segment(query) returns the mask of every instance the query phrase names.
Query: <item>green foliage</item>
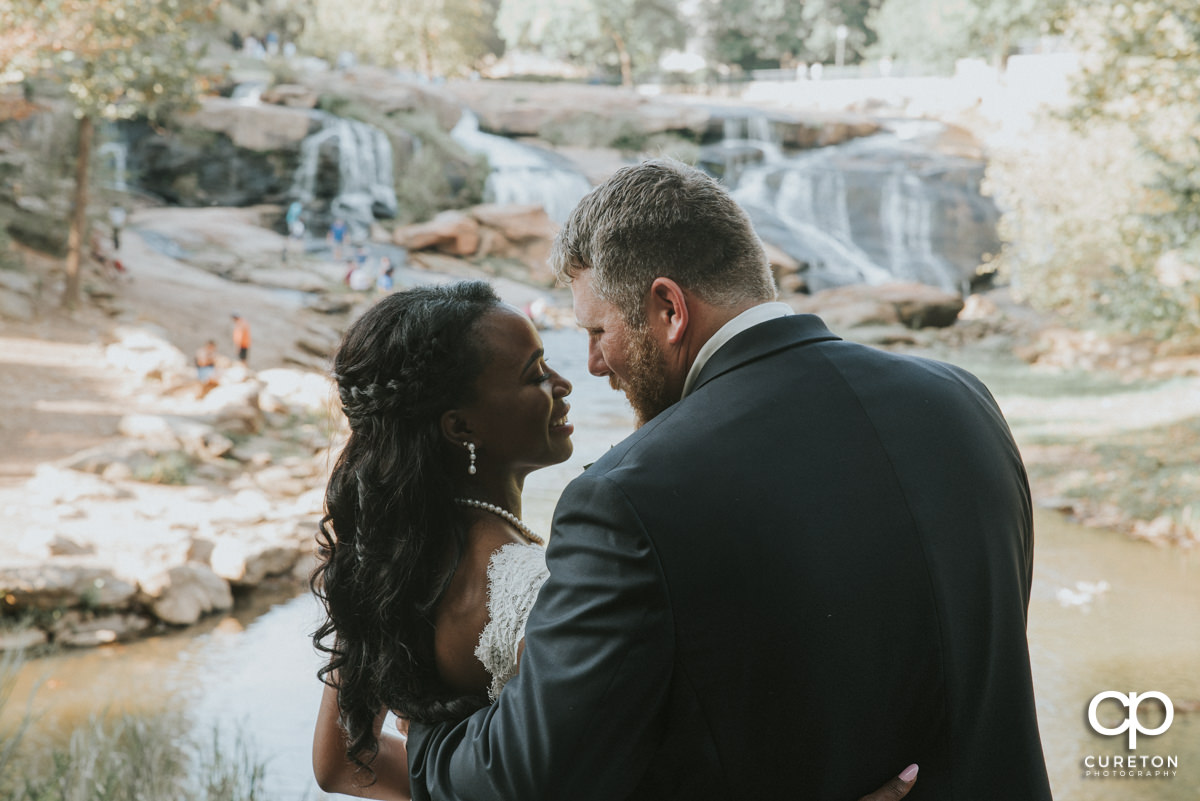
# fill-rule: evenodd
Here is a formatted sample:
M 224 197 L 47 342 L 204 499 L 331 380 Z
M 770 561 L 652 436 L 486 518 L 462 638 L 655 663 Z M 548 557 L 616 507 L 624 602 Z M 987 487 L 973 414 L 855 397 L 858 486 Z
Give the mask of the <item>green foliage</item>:
M 1200 5 L 1190 0 L 1157 0 L 1153 2 L 1114 3 L 1109 0 L 1081 0 L 1074 5 L 1067 30 L 1080 55 L 1081 71 L 1073 90 L 1076 97 L 1075 120 L 1081 129 L 1103 121 L 1127 127 L 1154 174 L 1147 186 L 1156 192 L 1162 205 L 1147 212 L 1142 222 L 1170 249 L 1191 266 L 1200 266 Z
M 1007 244 L 999 262 L 1021 294 L 1038 306 L 1063 312 L 1085 324 L 1108 324 L 1163 339 L 1200 333 L 1200 6 L 1178 0 L 1124 5 L 1102 0 L 1086 0 L 1073 6 L 1065 30 L 1080 53 L 1081 69 L 1075 88 L 1076 105 L 1068 120 L 1044 120 L 1025 140 L 1024 146 L 996 153 L 988 172 L 989 183 L 1004 211 L 1001 234 Z
M 204 81 L 197 81 L 197 63 L 203 51 L 193 39 L 199 27 L 212 18 L 213 0 L 10 0 L 10 24 L 24 26 L 31 33 L 20 41 L 14 58 L 26 73 L 51 75 L 63 84 L 76 105 L 76 116 L 109 119 L 128 119 L 141 114 L 155 121 L 177 108 L 190 106 Z
M 634 70 L 653 66 L 664 51 L 672 48 L 683 49 L 688 29 L 680 15 L 677 0 L 502 0 L 496 22 L 497 30 L 510 48 L 536 51 L 551 56 L 586 65 L 593 69 L 620 74 L 624 85 L 631 86 Z
M 1131 132 L 1122 126 L 1096 123 L 1083 133 L 1061 121 L 1045 120 L 1017 146 L 995 152 L 987 170 L 987 187 L 1003 210 L 999 231 L 1006 244 L 996 266 L 1011 279 L 1018 295 L 1040 308 L 1057 311 L 1081 323 L 1105 323 L 1128 330 L 1166 336 L 1198 326 L 1195 282 L 1163 280 L 1171 263 L 1163 261 L 1164 241 L 1144 220 L 1163 202 L 1160 193 L 1148 187 L 1154 172 L 1136 149 Z
M 189 483 L 195 468 L 192 458 L 182 451 L 165 451 L 146 461 L 134 465 L 132 472 L 135 480 L 151 483 L 173 485 L 185 485 Z
M 496 0 L 365 0 L 349 4 L 342 0 L 307 0 L 310 6 L 299 42 L 308 51 L 334 61 L 342 51 L 347 51 L 380 66 L 399 66 L 422 72 L 430 77 L 460 74 L 472 69 L 488 54 L 499 52 L 499 43 L 495 34 Z
M 831 63 L 836 55 L 836 30 L 841 24 L 847 28 L 846 62 L 858 61 L 876 37 L 867 24 L 868 15 L 878 6 L 879 0 L 812 0 L 802 3 L 794 3 L 783 0 L 708 0 L 704 10 L 708 26 L 710 54 L 715 61 L 748 69 L 791 65 L 794 61 Z
M 873 52 L 902 61 L 951 68 L 957 59 L 969 57 L 988 57 L 998 66 L 1003 66 L 1010 49 L 1019 39 L 1048 33 L 1061 15 L 1065 0 L 884 0 L 879 9 L 868 17 L 868 23 L 879 38 Z

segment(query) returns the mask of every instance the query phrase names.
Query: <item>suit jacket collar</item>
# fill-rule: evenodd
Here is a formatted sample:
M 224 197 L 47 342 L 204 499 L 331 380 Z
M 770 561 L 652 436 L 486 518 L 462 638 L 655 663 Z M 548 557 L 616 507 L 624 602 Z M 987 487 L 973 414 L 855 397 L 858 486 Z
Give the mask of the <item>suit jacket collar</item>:
M 819 317 L 809 314 L 797 314 L 760 323 L 738 334 L 714 353 L 702 370 L 693 387 L 693 393 L 715 378 L 748 363 L 786 349 L 798 347 L 816 342 L 841 340 L 839 336 L 833 334 Z

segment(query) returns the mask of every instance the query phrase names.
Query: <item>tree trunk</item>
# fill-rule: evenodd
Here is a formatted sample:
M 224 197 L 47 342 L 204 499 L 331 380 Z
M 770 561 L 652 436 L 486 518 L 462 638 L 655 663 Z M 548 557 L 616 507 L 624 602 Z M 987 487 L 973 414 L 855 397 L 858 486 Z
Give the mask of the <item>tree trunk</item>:
M 87 115 L 80 119 L 78 128 L 77 157 L 72 217 L 70 222 L 66 268 L 66 279 L 62 299 L 62 307 L 73 310 L 79 301 L 80 287 L 80 271 L 83 247 L 86 240 L 88 189 L 88 183 L 93 133 L 93 120 Z
M 632 76 L 632 60 L 623 38 L 619 33 L 614 32 L 611 34 L 618 52 L 621 74 L 621 85 L 625 88 L 633 88 L 634 84 Z

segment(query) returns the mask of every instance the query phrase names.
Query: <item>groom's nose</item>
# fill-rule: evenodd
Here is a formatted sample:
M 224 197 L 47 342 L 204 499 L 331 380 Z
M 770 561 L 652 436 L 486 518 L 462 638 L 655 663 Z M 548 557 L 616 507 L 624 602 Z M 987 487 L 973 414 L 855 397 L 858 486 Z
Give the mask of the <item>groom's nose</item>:
M 595 376 L 602 377 L 610 374 L 611 371 L 604 357 L 602 350 L 597 341 L 589 341 L 588 350 L 588 369 L 589 373 Z

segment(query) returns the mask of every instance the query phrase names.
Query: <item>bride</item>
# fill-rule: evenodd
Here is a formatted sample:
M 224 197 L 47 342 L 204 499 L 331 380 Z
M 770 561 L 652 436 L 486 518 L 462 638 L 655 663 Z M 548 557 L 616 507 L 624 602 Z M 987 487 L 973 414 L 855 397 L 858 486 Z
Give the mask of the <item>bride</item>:
M 318 674 L 325 685 L 313 742 L 314 773 L 322 790 L 372 799 L 410 799 L 405 737 L 383 727 L 387 711 L 404 721 L 457 721 L 492 701 L 518 669 L 527 615 L 546 576 L 542 539 L 520 520 L 523 480 L 531 471 L 565 461 L 572 454 L 572 426 L 567 420 L 571 383 L 549 367 L 537 332 L 524 314 L 504 304 L 484 282 L 465 282 L 438 287 L 422 287 L 386 296 L 351 326 L 334 358 L 333 371 L 351 432 L 330 476 L 318 541 L 321 560 L 311 584 L 327 615 L 312 637 L 317 648 L 330 657 Z M 859 801 L 901 799 L 915 781 L 915 765 L 884 787 Z

